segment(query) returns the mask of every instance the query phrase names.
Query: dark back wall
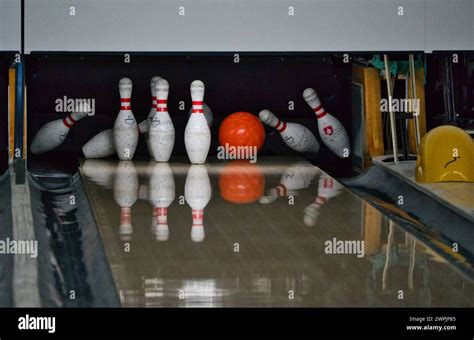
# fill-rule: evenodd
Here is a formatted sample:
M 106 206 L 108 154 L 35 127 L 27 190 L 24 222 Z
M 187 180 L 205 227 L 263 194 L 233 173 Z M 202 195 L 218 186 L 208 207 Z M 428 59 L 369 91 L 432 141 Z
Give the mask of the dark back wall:
M 0 175 L 4 173 L 8 166 L 8 62 L 8 58 L 4 56 L 0 56 Z
M 28 57 L 26 67 L 26 81 L 28 89 L 28 129 L 29 142 L 40 127 L 47 122 L 65 116 L 55 112 L 55 100 L 64 96 L 96 99 L 96 117 L 87 117 L 73 127 L 66 142 L 60 149 L 78 157 L 82 145 L 98 132 L 112 127 L 120 106 L 119 102 L 118 81 L 123 77 L 130 77 L 133 82 L 132 109 L 138 121 L 145 119 L 149 112 L 151 103 L 149 85 L 150 78 L 155 75 L 163 77 L 170 82 L 169 108 L 176 130 L 176 141 L 174 155 L 186 155 L 184 145 L 184 130 L 191 101 L 189 90 L 190 82 L 200 78 L 206 85 L 205 101 L 212 109 L 214 114 L 213 137 L 210 155 L 216 154 L 218 128 L 221 120 L 234 111 L 249 111 L 256 115 L 266 107 L 283 118 L 304 124 L 318 136 L 316 118 L 302 98 L 303 89 L 314 86 L 327 110 L 339 118 L 350 133 L 350 86 L 351 64 L 343 64 L 337 57 L 316 55 L 241 55 L 240 63 L 234 64 L 232 53 L 219 55 L 131 56 L 130 64 L 125 63 L 123 55 L 94 56 L 34 55 Z M 263 154 L 293 155 L 273 129 L 267 128 L 267 137 Z M 148 157 L 145 145 L 142 141 L 137 152 L 137 157 Z M 183 100 L 186 104 L 186 110 L 180 111 L 177 105 Z M 288 103 L 291 99 L 295 104 L 294 111 L 288 111 Z M 323 150 L 324 159 L 333 159 L 333 155 Z
M 470 52 L 461 52 L 456 55 L 458 55 L 458 63 L 452 63 L 453 89 L 455 94 L 454 99 L 455 112 L 459 115 L 457 123 L 460 127 L 468 129 L 474 129 L 474 53 Z M 438 53 L 436 54 L 426 55 L 426 66 L 427 64 L 425 90 L 427 99 L 426 104 L 427 119 L 428 129 L 433 128 L 444 123 L 443 116 L 445 113 L 444 96 L 444 92 L 446 81 L 446 76 L 445 57 L 452 61 L 453 53 Z

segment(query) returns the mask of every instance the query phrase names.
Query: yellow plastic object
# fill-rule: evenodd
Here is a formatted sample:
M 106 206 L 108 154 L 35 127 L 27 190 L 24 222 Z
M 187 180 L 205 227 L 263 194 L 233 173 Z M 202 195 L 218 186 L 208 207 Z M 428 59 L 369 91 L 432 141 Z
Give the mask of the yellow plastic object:
M 445 125 L 435 128 L 428 132 L 422 139 L 416 165 L 416 180 L 423 183 L 442 182 L 474 182 L 474 143 L 471 137 L 464 131 L 458 127 Z

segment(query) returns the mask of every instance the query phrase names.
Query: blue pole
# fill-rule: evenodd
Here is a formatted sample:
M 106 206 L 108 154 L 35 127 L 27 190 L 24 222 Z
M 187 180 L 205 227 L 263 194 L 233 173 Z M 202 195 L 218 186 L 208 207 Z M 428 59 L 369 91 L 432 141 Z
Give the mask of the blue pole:
M 26 161 L 26 155 L 24 155 L 24 85 L 24 66 L 21 61 L 16 64 L 16 88 L 15 95 L 16 93 L 15 102 L 15 125 L 14 148 L 15 146 L 14 154 L 16 181 L 17 184 L 25 184 Z

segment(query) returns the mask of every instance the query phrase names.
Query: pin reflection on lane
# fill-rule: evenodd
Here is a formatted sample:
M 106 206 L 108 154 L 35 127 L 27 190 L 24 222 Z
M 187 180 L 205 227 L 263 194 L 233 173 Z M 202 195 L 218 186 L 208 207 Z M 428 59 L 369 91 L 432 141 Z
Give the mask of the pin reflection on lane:
M 333 178 L 301 159 L 262 159 L 256 165 L 237 161 L 216 164 L 211 161 L 203 165 L 189 165 L 187 158 L 170 164 L 135 161 L 133 167 L 125 171 L 123 163 L 118 166 L 114 185 L 129 172 L 126 191 L 130 199 L 127 205 L 133 205 L 133 243 L 126 249 L 117 231 L 118 209 L 111 192 L 96 183 L 107 183 L 105 179 L 95 176 L 83 178 L 107 252 L 108 259 L 123 306 L 177 307 L 192 306 L 258 307 L 269 306 L 287 307 L 440 306 L 466 306 L 472 304 L 474 286 L 454 270 L 450 261 L 442 262 L 428 254 L 429 250 L 387 217 L 347 190 Z M 270 205 L 257 202 L 264 192 L 265 182 L 270 189 L 283 185 L 287 188 L 285 195 L 295 195 L 294 200 L 274 199 Z M 218 185 L 220 195 L 210 196 L 214 185 Z M 398 299 L 399 290 L 404 290 L 404 300 Z M 347 250 L 355 241 L 356 251 Z M 141 184 L 141 193 L 137 195 L 138 180 Z M 306 225 L 320 225 L 320 228 L 307 228 Z M 333 250 L 326 250 L 329 241 Z
M 169 230 L 167 217 L 168 213 L 168 208 L 175 198 L 175 184 L 172 169 L 168 163 L 156 163 L 153 165 L 149 165 L 152 167 L 149 188 L 149 200 L 153 208 L 153 217 L 151 229 L 153 233 L 158 241 L 166 241 L 169 237 Z
M 113 187 L 113 180 L 117 165 L 118 163 L 110 160 L 94 159 L 87 159 L 82 166 L 82 170 L 85 175 L 92 181 L 102 187 L 111 190 Z
M 343 186 L 338 182 L 334 179 L 325 173 L 321 173 L 318 184 L 318 195 L 315 200 L 315 202 L 307 206 L 304 210 L 304 222 L 306 226 L 311 227 L 315 225 L 319 216 L 320 211 L 321 207 L 325 204 L 332 198 L 336 197 L 342 192 Z
M 294 196 L 298 195 L 298 191 L 309 187 L 313 179 L 320 171 L 318 168 L 305 161 L 303 162 L 299 162 L 285 169 L 280 180 L 280 184 L 277 186 L 271 189 L 267 195 L 260 198 L 260 203 L 265 204 L 273 202 L 280 197 L 289 196 Z
M 117 167 L 114 180 L 114 198 L 116 202 L 120 207 L 121 211 L 120 214 L 120 223 L 119 232 L 123 241 L 127 241 L 131 240 L 133 231 L 131 209 L 137 200 L 138 196 L 139 183 L 137 171 L 132 161 L 120 161 Z
M 204 209 L 210 200 L 211 199 L 212 191 L 210 180 L 206 167 L 203 165 L 191 165 L 188 171 L 185 184 L 185 199 L 187 203 L 192 209 L 192 216 L 193 220 L 191 234 L 191 239 L 195 242 L 200 242 L 204 240 L 205 236 L 204 223 L 203 225 L 204 215 Z

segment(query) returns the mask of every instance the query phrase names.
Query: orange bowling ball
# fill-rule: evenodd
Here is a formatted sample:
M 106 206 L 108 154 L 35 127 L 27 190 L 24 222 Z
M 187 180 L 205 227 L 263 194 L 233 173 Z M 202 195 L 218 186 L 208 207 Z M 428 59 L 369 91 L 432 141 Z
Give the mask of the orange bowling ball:
M 221 124 L 219 130 L 219 144 L 223 146 L 227 145 L 236 147 L 243 146 L 256 146 L 258 152 L 263 146 L 265 138 L 265 130 L 263 125 L 259 118 L 252 114 L 247 112 L 235 112 L 226 117 Z
M 265 177 L 259 166 L 253 164 L 246 160 L 234 160 L 224 166 L 219 176 L 219 183 L 220 195 L 225 200 L 234 203 L 242 204 L 254 202 L 263 196 L 265 187 Z

